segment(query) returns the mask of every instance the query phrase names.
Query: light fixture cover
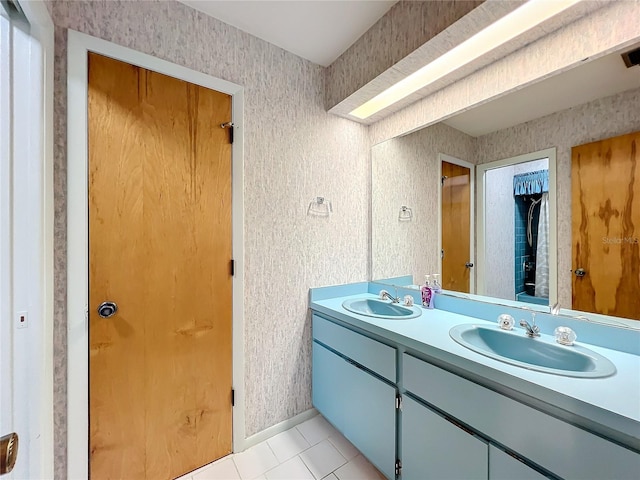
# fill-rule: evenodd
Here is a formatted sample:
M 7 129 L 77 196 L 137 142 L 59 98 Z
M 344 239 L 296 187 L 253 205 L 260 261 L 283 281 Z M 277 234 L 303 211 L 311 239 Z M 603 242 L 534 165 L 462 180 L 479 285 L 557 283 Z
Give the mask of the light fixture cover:
M 410 75 L 399 81 L 352 111 L 349 114 L 359 119 L 365 119 L 414 93 L 466 65 L 573 6 L 583 0 L 530 0 L 521 6 L 498 20 Z

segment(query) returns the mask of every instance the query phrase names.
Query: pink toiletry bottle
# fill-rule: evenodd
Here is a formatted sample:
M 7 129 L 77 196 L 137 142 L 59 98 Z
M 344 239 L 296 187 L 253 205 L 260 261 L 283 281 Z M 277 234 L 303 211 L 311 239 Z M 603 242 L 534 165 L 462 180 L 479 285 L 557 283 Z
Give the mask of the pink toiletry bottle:
M 433 291 L 430 285 L 430 275 L 425 275 L 425 285 L 421 287 L 422 305 L 425 307 L 431 309 L 433 308 Z

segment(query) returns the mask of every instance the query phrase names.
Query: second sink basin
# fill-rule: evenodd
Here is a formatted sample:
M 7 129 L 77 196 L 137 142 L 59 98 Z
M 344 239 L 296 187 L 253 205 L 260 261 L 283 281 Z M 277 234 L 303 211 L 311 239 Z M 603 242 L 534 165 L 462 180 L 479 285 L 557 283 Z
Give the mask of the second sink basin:
M 595 352 L 579 345 L 569 346 L 564 346 L 554 343 L 549 343 L 540 338 L 529 338 L 525 336 L 523 331 L 506 331 L 492 326 L 462 324 L 454 327 L 449 331 L 451 338 L 463 346 L 483 355 L 511 364 L 525 368 L 542 372 L 573 377 L 582 377 L 593 378 L 610 376 L 616 372 L 616 368 L 610 360 Z
M 344 301 L 342 305 L 345 309 L 353 313 L 377 318 L 390 319 L 408 319 L 415 318 L 421 315 L 421 309 L 418 307 L 408 307 L 386 301 L 370 298 L 357 298 Z

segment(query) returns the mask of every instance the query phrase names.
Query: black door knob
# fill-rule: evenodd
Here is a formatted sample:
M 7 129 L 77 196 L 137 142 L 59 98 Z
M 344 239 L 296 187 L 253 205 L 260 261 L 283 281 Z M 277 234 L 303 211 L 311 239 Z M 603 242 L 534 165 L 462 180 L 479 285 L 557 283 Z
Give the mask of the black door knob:
M 103 302 L 97 309 L 99 316 L 103 318 L 109 318 L 117 312 L 118 308 L 116 302 Z

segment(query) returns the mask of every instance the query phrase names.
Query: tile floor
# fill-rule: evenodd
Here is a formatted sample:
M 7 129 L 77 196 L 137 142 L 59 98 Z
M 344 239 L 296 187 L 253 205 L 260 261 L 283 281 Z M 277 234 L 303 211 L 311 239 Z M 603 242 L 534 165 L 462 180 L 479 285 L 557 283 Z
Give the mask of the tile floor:
M 384 480 L 384 476 L 364 458 L 354 446 L 350 443 L 321 416 L 317 415 L 311 419 L 273 437 L 240 453 L 230 455 L 177 479 L 182 480 L 363 480 Z

